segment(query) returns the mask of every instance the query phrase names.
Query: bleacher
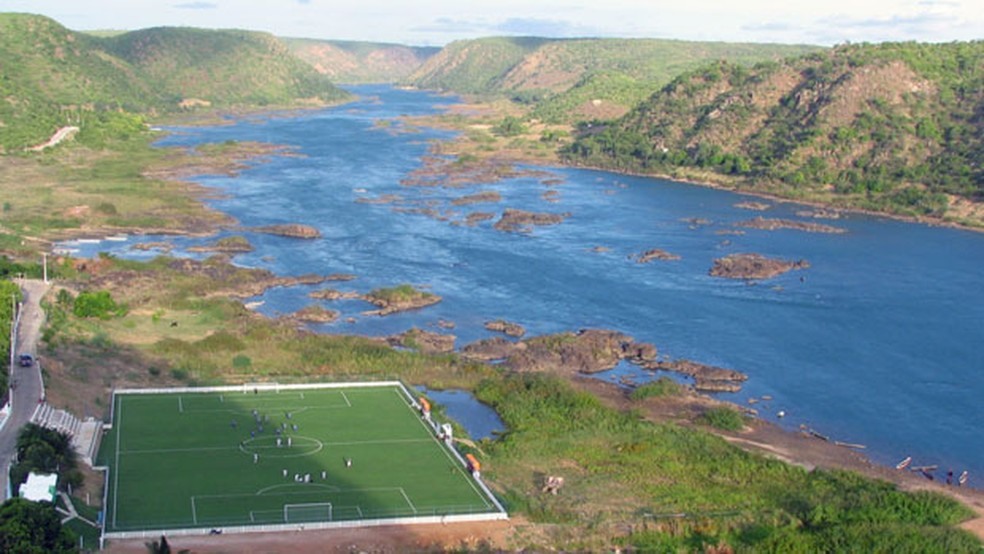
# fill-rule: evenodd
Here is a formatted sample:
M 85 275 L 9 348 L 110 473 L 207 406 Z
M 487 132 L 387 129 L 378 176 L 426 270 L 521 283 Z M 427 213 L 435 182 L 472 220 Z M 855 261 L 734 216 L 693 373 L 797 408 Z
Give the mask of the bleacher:
M 45 427 L 63 432 L 70 437 L 73 448 L 82 460 L 92 467 L 102 429 L 102 423 L 90 417 L 83 421 L 67 411 L 55 408 L 49 404 L 43 402 L 36 410 L 31 420 L 32 422 Z

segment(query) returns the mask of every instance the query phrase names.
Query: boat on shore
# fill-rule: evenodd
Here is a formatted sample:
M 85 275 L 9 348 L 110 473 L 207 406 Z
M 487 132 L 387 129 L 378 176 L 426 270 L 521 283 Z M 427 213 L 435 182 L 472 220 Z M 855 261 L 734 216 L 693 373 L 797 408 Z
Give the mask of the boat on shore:
M 901 461 L 894 467 L 898 470 L 902 470 L 908 467 L 912 461 L 912 457 L 908 456 Z

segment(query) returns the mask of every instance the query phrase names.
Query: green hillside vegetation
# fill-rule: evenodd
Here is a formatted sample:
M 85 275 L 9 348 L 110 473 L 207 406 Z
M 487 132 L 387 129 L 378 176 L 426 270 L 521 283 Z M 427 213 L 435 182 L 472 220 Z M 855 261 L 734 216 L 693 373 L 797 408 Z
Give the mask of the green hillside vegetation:
M 446 89 L 461 93 L 506 95 L 520 102 L 536 106 L 531 115 L 549 122 L 566 122 L 603 115 L 620 115 L 684 71 L 695 69 L 710 60 L 722 59 L 747 65 L 766 60 L 777 60 L 819 50 L 815 46 L 704 42 L 646 39 L 579 39 L 487 38 L 452 43 L 408 79 L 410 83 L 423 88 Z
M 253 106 L 284 105 L 297 100 L 309 99 L 322 102 L 337 100 L 345 95 L 300 60 L 278 39 L 266 33 L 234 30 L 208 30 L 185 28 L 153 28 L 128 33 L 107 39 L 104 44 L 107 50 L 136 67 L 157 87 L 167 91 L 169 105 L 193 98 L 205 100 L 214 105 L 249 105 Z
M 356 84 L 379 83 L 392 83 L 402 81 L 415 71 L 428 59 L 438 53 L 441 49 L 437 47 L 416 47 L 394 44 L 357 41 L 345 41 L 292 38 L 281 38 L 296 56 L 336 83 Z
M 185 100 L 198 99 L 193 105 L 220 107 L 296 105 L 300 101 L 332 102 L 347 96 L 326 79 L 291 54 L 287 47 L 268 34 L 240 31 L 213 31 L 186 29 L 151 29 L 103 37 L 71 31 L 44 16 L 0 13 L 0 94 L 6 101 L 0 104 L 0 154 L 18 151 L 45 141 L 61 126 L 74 125 L 83 128 L 79 138 L 84 141 L 87 127 L 112 127 L 120 121 L 106 113 L 167 114 L 190 107 Z M 105 134 L 99 131 L 88 136 Z
M 777 63 L 762 63 L 752 68 L 720 62 L 680 76 L 622 118 L 611 124 L 583 125 L 577 140 L 564 154 L 573 163 L 627 171 L 697 177 L 749 190 L 908 215 L 946 216 L 956 199 L 984 200 L 984 52 L 984 41 L 935 45 L 912 43 L 840 46 L 832 50 Z
M 449 44 L 408 78 L 408 83 L 421 88 L 445 90 L 467 94 L 488 94 L 502 91 L 501 80 L 507 72 L 542 45 L 551 42 L 551 39 L 527 37 L 492 37 L 476 39 L 456 41 Z

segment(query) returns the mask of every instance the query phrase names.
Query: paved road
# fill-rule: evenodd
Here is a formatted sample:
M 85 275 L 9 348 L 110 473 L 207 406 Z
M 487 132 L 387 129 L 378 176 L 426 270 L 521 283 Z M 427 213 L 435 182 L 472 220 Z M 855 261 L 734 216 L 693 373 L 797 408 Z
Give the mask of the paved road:
M 30 420 L 43 394 L 43 387 L 39 362 L 28 368 L 20 367 L 16 362 L 11 369 L 11 410 L 6 422 L 0 432 L 0 482 L 0 500 L 6 500 L 8 467 L 16 448 L 16 438 L 20 428 Z M 48 285 L 39 280 L 17 280 L 24 294 L 21 319 L 17 335 L 15 358 L 22 353 L 28 353 L 36 356 L 36 347 L 44 320 L 44 313 L 40 306 L 40 300 L 48 289 Z

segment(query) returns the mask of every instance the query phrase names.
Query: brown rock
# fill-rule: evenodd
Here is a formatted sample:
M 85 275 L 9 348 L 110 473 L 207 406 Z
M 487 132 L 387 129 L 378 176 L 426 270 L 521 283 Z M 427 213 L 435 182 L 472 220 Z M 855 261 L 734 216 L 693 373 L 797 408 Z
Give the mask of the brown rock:
M 374 290 L 362 297 L 366 301 L 379 307 L 379 310 L 365 312 L 365 315 L 387 315 L 398 312 L 418 309 L 438 303 L 443 299 L 439 296 L 428 292 L 415 290 L 412 286 L 404 284 L 393 288 Z
M 529 212 L 529 211 L 513 209 L 506 209 L 499 220 L 492 226 L 497 230 L 511 232 L 528 232 L 535 226 L 559 224 L 570 215 L 569 213 L 561 214 Z
M 661 249 L 651 249 L 636 256 L 635 258 L 638 263 L 647 263 L 653 260 L 661 260 L 666 261 L 679 260 L 680 256 L 673 254 Z
M 501 337 L 492 337 L 494 338 L 485 339 L 470 343 L 462 348 L 462 354 L 466 357 L 472 359 L 486 361 L 505 359 L 515 352 L 526 348 L 525 343 L 515 343 Z
M 280 225 L 271 225 L 251 228 L 253 231 L 263 233 L 294 238 L 309 239 L 321 238 L 320 231 L 313 227 L 299 224 L 282 224 Z
M 759 254 L 743 253 L 731 255 L 715 260 L 713 266 L 708 273 L 712 276 L 734 279 L 768 279 L 795 269 L 804 269 L 809 267 L 809 263 L 803 259 L 796 262 L 767 258 Z
M 454 351 L 456 337 L 453 335 L 446 335 L 419 329 L 415 327 L 408 330 L 398 335 L 388 337 L 387 340 L 391 345 L 414 349 L 423 353 L 446 353 Z
M 501 194 L 495 191 L 485 191 L 483 192 L 467 195 L 456 199 L 451 202 L 452 205 L 458 206 L 482 203 L 496 203 L 501 201 Z
M 304 308 L 291 315 L 290 318 L 301 322 L 320 323 L 329 323 L 337 320 L 339 316 L 339 312 L 333 310 L 329 310 L 317 305 L 312 305 Z
M 619 332 L 606 330 L 582 330 L 576 333 L 569 332 L 536 337 L 521 342 L 526 348 L 518 348 L 508 357 L 506 364 L 513 369 L 519 371 L 554 371 L 594 373 L 611 369 L 622 360 L 629 360 L 639 363 L 654 360 L 656 356 L 656 347 L 650 344 L 637 342 L 631 337 Z
M 490 220 L 495 217 L 495 213 L 481 212 L 474 212 L 467 215 L 465 223 L 470 226 L 473 226 L 480 222 Z
M 817 233 L 841 234 L 848 232 L 843 228 L 812 222 L 805 222 L 792 220 L 769 218 L 764 218 L 760 216 L 749 220 L 737 223 L 734 225 L 742 227 L 766 230 L 789 229 Z
M 645 369 L 671 371 L 692 377 L 695 382 L 694 388 L 699 391 L 708 392 L 738 392 L 741 387 L 741 383 L 747 380 L 747 375 L 734 370 L 702 364 L 690 360 L 683 359 L 672 361 L 652 362 L 644 364 Z
M 309 293 L 309 297 L 317 299 L 331 301 L 343 299 L 357 299 L 362 297 L 359 293 L 340 291 L 333 289 L 323 289 L 321 290 L 313 291 Z
M 520 325 L 502 320 L 488 321 L 484 324 L 485 328 L 491 331 L 501 332 L 509 336 L 520 338 L 525 335 L 526 331 L 524 327 Z

